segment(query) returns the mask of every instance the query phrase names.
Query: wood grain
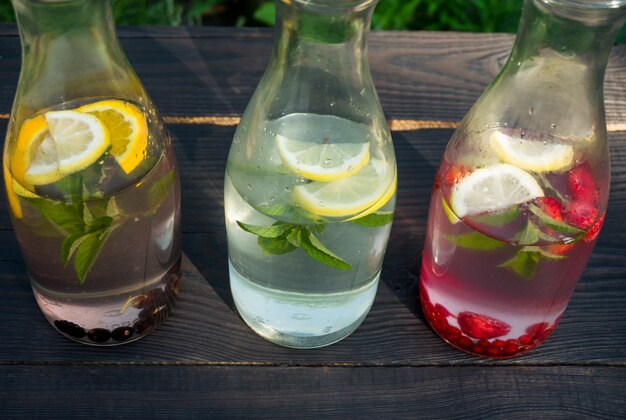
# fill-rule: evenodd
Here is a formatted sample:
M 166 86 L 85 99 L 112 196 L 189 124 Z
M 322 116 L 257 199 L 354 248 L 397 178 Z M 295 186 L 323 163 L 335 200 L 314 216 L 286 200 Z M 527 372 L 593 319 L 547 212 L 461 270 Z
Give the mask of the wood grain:
M 623 369 L 616 368 L 558 367 L 505 367 L 497 369 L 462 367 L 381 368 L 249 366 L 213 366 L 193 365 L 173 366 L 84 364 L 60 366 L 0 366 L 0 389 L 12 389 L 12 398 L 0 399 L 0 409 L 4 419 L 23 418 L 93 418 L 94 414 L 108 418 L 148 418 L 152 419 L 193 418 L 266 418 L 279 419 L 356 418 L 431 419 L 590 418 L 618 419 L 626 417 L 626 400 L 613 398 L 611 393 L 597 391 L 618 388 L 623 385 Z

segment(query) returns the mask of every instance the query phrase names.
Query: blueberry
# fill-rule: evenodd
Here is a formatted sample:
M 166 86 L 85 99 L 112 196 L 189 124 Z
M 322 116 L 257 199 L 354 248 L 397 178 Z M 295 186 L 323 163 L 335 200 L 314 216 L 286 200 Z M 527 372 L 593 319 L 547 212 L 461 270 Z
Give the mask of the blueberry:
M 55 327 L 60 331 L 75 338 L 82 338 L 87 334 L 83 328 L 76 324 L 66 320 L 55 320 L 54 323 Z
M 108 341 L 111 336 L 111 334 L 108 329 L 99 328 L 95 328 L 88 331 L 87 335 L 90 340 L 94 342 L 101 343 Z
M 111 338 L 116 341 L 124 341 L 130 338 L 134 333 L 134 332 L 133 328 L 129 327 L 119 327 L 111 331 Z

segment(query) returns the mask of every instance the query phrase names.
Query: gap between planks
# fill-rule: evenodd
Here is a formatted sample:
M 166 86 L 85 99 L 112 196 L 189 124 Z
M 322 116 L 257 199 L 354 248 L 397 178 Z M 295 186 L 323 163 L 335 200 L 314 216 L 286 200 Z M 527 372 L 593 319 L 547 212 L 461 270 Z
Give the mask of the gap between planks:
M 457 121 L 427 120 L 401 119 L 389 119 L 388 123 L 391 131 L 412 131 L 426 129 L 455 129 L 461 124 Z M 239 124 L 240 120 L 240 116 L 164 116 L 165 123 L 174 124 L 189 124 L 227 126 L 235 126 Z M 607 124 L 607 128 L 608 132 L 622 132 L 626 131 L 626 122 L 624 123 L 611 123 Z M 9 119 L 10 114 L 0 114 L 0 119 Z

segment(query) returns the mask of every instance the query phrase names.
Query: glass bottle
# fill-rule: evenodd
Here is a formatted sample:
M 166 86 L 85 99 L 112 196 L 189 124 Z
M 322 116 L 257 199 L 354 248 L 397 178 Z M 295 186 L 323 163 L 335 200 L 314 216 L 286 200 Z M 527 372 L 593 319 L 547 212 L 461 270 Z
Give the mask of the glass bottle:
M 275 42 L 270 62 L 263 77 L 243 115 L 232 142 L 225 175 L 225 213 L 228 241 L 231 292 L 238 310 L 245 322 L 262 337 L 281 345 L 297 348 L 321 347 L 343 339 L 358 327 L 368 312 L 375 295 L 395 207 L 396 165 L 390 134 L 369 72 L 366 37 L 376 0 L 282 0 L 277 2 L 277 20 Z
M 169 136 L 157 111 L 127 60 L 117 39 L 109 2 L 98 0 L 12 0 L 18 23 L 22 45 L 22 65 L 4 148 L 4 177 L 12 221 L 37 302 L 48 321 L 66 337 L 87 344 L 110 346 L 135 340 L 147 334 L 166 318 L 178 293 L 181 250 L 179 225 L 180 199 L 178 169 Z
M 552 332 L 563 313 L 595 244 L 604 219 L 609 193 L 610 169 L 603 96 L 603 78 L 613 40 L 624 21 L 626 1 L 526 0 L 518 35 L 506 65 L 465 117 L 448 144 L 437 174 L 431 200 L 420 282 L 422 308 L 430 325 L 448 343 L 469 353 L 490 357 L 514 357 L 536 347 Z

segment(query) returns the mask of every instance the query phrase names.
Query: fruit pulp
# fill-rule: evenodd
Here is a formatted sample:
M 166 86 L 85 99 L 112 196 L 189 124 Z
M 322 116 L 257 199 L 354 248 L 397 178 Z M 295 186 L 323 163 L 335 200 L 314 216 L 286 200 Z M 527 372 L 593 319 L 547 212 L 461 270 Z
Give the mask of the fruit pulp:
M 432 194 L 420 279 L 420 297 L 425 316 L 432 327 L 442 338 L 457 348 L 480 356 L 509 357 L 519 355 L 539 345 L 552 332 L 566 307 L 595 243 L 597 231 L 589 231 L 576 241 L 523 244 L 502 240 L 510 235 L 511 227 L 490 225 L 488 231 L 469 219 L 458 219 L 452 214 L 441 187 L 436 185 Z M 520 218 L 527 217 L 525 205 L 520 205 L 517 210 Z
M 13 225 L 26 265 L 36 299 L 44 315 L 55 328 L 67 337 L 87 344 L 114 345 L 138 339 L 150 332 L 168 316 L 180 288 L 180 195 L 177 164 L 169 138 L 163 130 L 149 125 L 148 142 L 161 145 L 153 155 L 148 154 L 134 172 L 127 174 L 118 166 L 113 156 L 105 155 L 95 163 L 81 171 L 67 175 L 62 180 L 46 185 L 14 188 L 20 183 L 11 174 L 9 161 L 5 159 L 6 186 L 11 185 L 19 213 L 12 212 Z
M 226 170 L 224 199 L 228 243 L 231 290 L 238 310 L 245 322 L 257 333 L 268 340 L 285 346 L 297 348 L 311 348 L 329 345 L 347 336 L 359 326 L 371 307 L 376 291 L 391 225 L 391 217 L 395 200 L 395 186 L 393 195 L 369 217 L 389 217 L 387 222 L 374 226 L 363 226 L 340 218 L 322 217 L 307 212 L 294 202 L 293 189 L 311 182 L 295 174 L 283 165 L 274 145 L 282 120 L 270 122 L 263 135 L 256 138 L 259 154 L 253 154 L 257 162 L 242 162 L 246 150 L 236 136 Z M 340 257 L 349 267 L 340 268 L 323 263 L 313 258 L 301 247 L 289 247 L 285 252 L 267 245 L 267 240 L 242 229 L 242 224 L 254 226 L 287 226 L 296 235 L 312 235 L 329 250 Z M 308 132 L 323 131 L 325 124 L 334 135 L 370 137 L 374 141 L 373 134 L 362 125 L 335 117 L 322 117 L 311 114 L 294 114 L 287 125 L 291 134 L 306 137 Z M 379 182 L 390 184 L 390 179 L 373 179 L 372 184 Z M 383 162 L 388 162 L 382 157 L 373 156 Z

